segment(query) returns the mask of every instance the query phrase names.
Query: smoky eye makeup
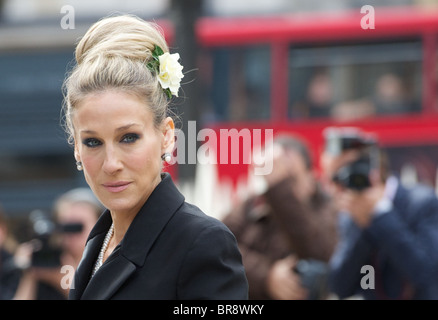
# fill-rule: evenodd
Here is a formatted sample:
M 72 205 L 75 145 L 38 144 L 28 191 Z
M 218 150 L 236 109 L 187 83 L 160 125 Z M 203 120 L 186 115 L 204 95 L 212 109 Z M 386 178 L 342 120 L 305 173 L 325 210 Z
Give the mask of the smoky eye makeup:
M 124 144 L 132 144 L 134 143 L 142 137 L 142 135 L 138 133 L 134 132 L 127 132 L 119 135 L 117 139 L 118 142 Z M 90 136 L 82 139 L 82 144 L 89 148 L 95 148 L 100 146 L 104 143 L 101 139 L 93 137 L 92 135 L 94 135 L 94 131 L 89 131 L 85 132 Z
M 82 142 L 86 147 L 93 148 L 100 146 L 102 144 L 98 139 L 94 138 L 86 138 L 82 140 Z
M 140 135 L 136 133 L 128 133 L 124 135 L 123 136 L 121 140 L 122 143 L 126 143 L 128 144 L 136 142 L 139 138 L 140 140 Z

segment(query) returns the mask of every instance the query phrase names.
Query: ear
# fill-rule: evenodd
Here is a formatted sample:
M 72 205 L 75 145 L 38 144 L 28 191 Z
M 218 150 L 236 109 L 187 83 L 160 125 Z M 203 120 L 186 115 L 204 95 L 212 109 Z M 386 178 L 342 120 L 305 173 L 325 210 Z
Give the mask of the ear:
M 77 161 L 81 161 L 80 156 L 79 150 L 76 140 L 74 142 L 74 156 L 76 160 Z
M 167 117 L 167 118 L 163 120 L 162 131 L 163 135 L 162 148 L 162 154 L 166 153 L 172 153 L 174 149 L 175 143 L 175 127 L 173 119 L 171 117 Z

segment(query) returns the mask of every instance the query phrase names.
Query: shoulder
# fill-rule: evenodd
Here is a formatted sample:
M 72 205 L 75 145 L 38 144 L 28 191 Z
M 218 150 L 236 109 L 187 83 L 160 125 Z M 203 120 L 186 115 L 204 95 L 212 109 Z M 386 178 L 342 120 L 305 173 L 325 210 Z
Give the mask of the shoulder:
M 187 232 L 190 231 L 198 233 L 202 231 L 208 231 L 212 232 L 217 231 L 227 232 L 231 233 L 227 226 L 221 221 L 213 217 L 208 215 L 204 212 L 198 207 L 190 203 L 184 202 L 182 206 L 178 209 L 173 218 L 172 222 L 182 228 Z
M 207 215 L 197 207 L 185 202 L 175 215 L 171 222 L 175 228 L 171 235 L 179 234 L 177 247 L 185 250 L 180 250 L 182 259 L 181 268 L 178 273 L 177 295 L 181 299 L 195 300 L 204 299 L 247 299 L 248 293 L 248 286 L 240 252 L 235 237 L 225 224 L 213 217 Z
M 409 189 L 412 198 L 416 199 L 425 200 L 429 200 L 436 201 L 437 199 L 435 191 L 429 186 L 428 186 L 421 184 L 416 185 L 416 186 Z
M 401 185 L 399 187 L 396 198 L 401 202 L 403 202 L 403 200 L 408 201 L 412 204 L 421 206 L 426 205 L 430 203 L 438 203 L 438 199 L 435 192 L 431 187 L 422 184 L 418 184 L 411 187 L 405 187 Z
M 177 211 L 169 222 L 166 228 L 166 234 L 168 239 L 170 238 L 177 242 L 176 244 L 182 251 L 187 250 L 194 252 L 204 255 L 206 251 L 211 253 L 215 252 L 219 256 L 227 252 L 233 251 L 238 251 L 237 241 L 235 236 L 223 222 L 213 217 L 208 215 L 196 206 L 185 202 Z
M 430 218 L 435 220 L 438 219 L 438 198 L 434 190 L 428 186 L 419 184 L 411 187 L 406 187 L 399 185 L 394 201 L 394 205 L 396 209 L 410 220 L 415 221 L 421 219 L 427 218 L 426 222 Z

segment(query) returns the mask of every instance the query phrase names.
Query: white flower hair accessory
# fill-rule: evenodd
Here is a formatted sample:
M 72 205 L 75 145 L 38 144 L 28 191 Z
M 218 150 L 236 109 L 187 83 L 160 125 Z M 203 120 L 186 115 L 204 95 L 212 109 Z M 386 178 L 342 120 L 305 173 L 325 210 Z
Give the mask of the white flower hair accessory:
M 181 80 L 184 76 L 182 72 L 183 66 L 177 61 L 181 58 L 178 53 L 171 54 L 168 52 L 164 53 L 162 49 L 157 44 L 152 52 L 152 59 L 147 65 L 148 69 L 153 72 L 157 74 L 158 80 L 161 86 L 170 100 L 174 94 L 178 98 L 178 92 L 181 85 Z

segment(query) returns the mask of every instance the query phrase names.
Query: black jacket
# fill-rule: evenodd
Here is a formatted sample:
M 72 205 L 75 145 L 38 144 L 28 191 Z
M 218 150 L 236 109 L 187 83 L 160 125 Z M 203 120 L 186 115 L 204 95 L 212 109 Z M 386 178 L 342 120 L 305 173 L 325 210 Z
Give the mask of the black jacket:
M 388 212 L 374 218 L 369 226 L 364 229 L 359 228 L 348 214 L 340 214 L 340 242 L 331 260 L 331 290 L 341 299 L 360 294 L 365 299 L 377 300 L 388 299 L 405 299 L 434 300 L 438 299 L 438 200 L 433 189 L 419 185 L 408 189 L 399 184 L 393 202 L 393 208 Z M 371 290 L 369 284 L 373 285 Z
M 198 208 L 185 202 L 184 198 L 173 183 L 169 174 L 163 174 L 162 180 L 134 219 L 121 242 L 91 279 L 91 272 L 102 244 L 104 237 L 112 222 L 110 212 L 106 210 L 96 224 L 90 234 L 69 295 L 69 299 L 247 299 L 248 287 L 240 253 L 234 236 L 222 222 L 206 215 Z

